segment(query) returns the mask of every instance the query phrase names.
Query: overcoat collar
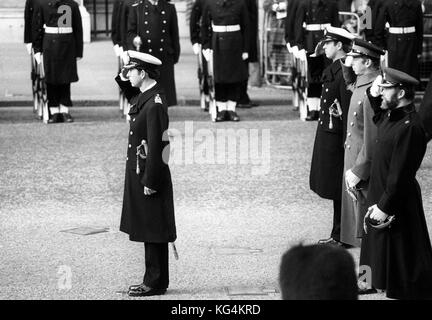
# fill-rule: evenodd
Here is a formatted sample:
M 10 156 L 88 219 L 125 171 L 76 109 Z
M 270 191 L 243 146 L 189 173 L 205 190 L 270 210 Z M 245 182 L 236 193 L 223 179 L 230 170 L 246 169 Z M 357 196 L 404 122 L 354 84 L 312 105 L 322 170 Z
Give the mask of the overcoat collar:
M 150 98 L 154 97 L 159 91 L 160 93 L 160 86 L 161 85 L 157 84 L 156 85 L 146 91 L 139 94 L 138 97 L 137 101 L 131 108 L 129 112 L 129 114 L 134 114 L 139 113 L 139 112 L 147 102 Z
M 340 59 L 339 59 L 335 61 L 332 64 L 324 70 L 323 75 L 323 79 L 322 77 L 323 82 L 333 82 L 337 74 L 341 71 L 342 67 L 340 61 Z
M 356 84 L 356 88 L 371 84 L 377 77 L 380 73 L 378 70 L 371 73 L 363 75 L 358 76 L 357 79 Z
M 390 121 L 398 121 L 402 119 L 407 115 L 416 111 L 415 106 L 413 103 L 403 107 L 397 108 L 388 112 Z

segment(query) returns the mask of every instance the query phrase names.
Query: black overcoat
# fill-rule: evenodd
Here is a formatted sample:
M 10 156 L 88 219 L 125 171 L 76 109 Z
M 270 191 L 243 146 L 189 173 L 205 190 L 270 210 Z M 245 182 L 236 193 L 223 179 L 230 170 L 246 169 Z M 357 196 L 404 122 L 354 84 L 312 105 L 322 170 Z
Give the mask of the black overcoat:
M 200 44 L 202 43 L 201 38 L 201 32 L 202 16 L 204 8 L 205 0 L 195 0 L 192 7 L 191 11 L 189 27 L 190 33 L 190 39 L 192 44 L 198 43 Z
M 375 35 L 377 43 L 388 51 L 388 66 L 400 70 L 409 74 L 419 79 L 419 65 L 417 55 L 422 54 L 423 42 L 423 15 L 420 0 L 385 0 L 382 5 L 376 24 Z M 398 34 L 386 33 L 385 25 L 388 21 L 390 27 L 415 27 L 416 33 Z
M 32 31 L 33 41 L 33 46 L 35 53 L 42 52 L 46 81 L 48 83 L 57 85 L 62 84 L 66 84 L 78 81 L 77 64 L 76 58 L 83 56 L 83 33 L 81 16 L 78 4 L 72 0 L 38 0 L 37 5 L 34 6 Z M 58 27 L 60 17 L 64 14 L 58 12 L 59 7 L 63 5 L 69 6 L 71 9 L 72 18 L 71 25 L 73 32 L 69 33 L 52 34 L 44 32 L 44 24 L 48 27 Z
M 257 0 L 245 0 L 245 3 L 248 10 L 249 19 L 250 37 L 248 53 L 249 55 L 248 62 L 258 62 L 258 41 L 259 43 L 258 36 L 258 7 Z
M 214 0 L 212 1 L 207 1 L 204 9 L 202 31 L 203 49 L 211 48 L 213 50 L 214 72 L 214 79 L 216 83 L 238 83 L 248 80 L 248 72 L 247 67 L 242 58 L 242 53 L 247 52 L 250 48 L 250 33 L 248 12 L 244 0 Z M 240 25 L 240 31 L 228 32 L 210 32 L 212 24 L 219 26 L 236 25 Z
M 347 117 L 352 93 L 346 86 L 343 76 L 340 60 L 337 60 L 325 69 L 323 75 L 323 88 L 322 88 L 320 116 L 317 128 L 312 158 L 310 176 L 310 189 L 323 198 L 335 200 L 340 200 L 342 192 L 341 183 L 343 175 L 344 161 L 344 137 L 346 130 Z M 332 116 L 332 125 L 330 125 L 330 116 L 329 109 L 337 98 L 342 111 L 342 118 Z
M 34 4 L 35 0 L 26 0 L 25 6 L 24 17 L 24 43 L 32 43 L 32 22 L 34 10 Z
M 123 203 L 120 230 L 128 234 L 131 241 L 157 243 L 174 242 L 176 238 L 176 230 L 174 213 L 173 190 L 170 171 L 168 166 L 169 152 L 169 140 L 167 132 L 169 123 L 165 95 L 163 89 L 158 85 L 136 96 L 132 96 L 136 92 L 136 88 L 131 87 L 129 81 L 122 81 L 117 77 L 117 82 L 125 94 L 133 104 L 129 112 L 131 118 L 127 154 Z M 148 147 L 147 159 L 139 159 L 140 174 L 136 173 L 137 159 L 136 154 L 137 146 L 141 145 L 142 140 L 146 140 Z M 144 195 L 144 186 L 157 191 L 156 193 L 150 196 Z
M 143 0 L 130 6 L 128 18 L 128 29 L 129 49 L 136 50 L 133 45 L 133 39 L 138 35 L 142 38 L 142 44 L 139 51 L 150 54 L 158 58 L 163 62 L 160 68 L 160 76 L 159 83 L 166 93 L 168 107 L 177 104 L 176 90 L 174 72 L 174 65 L 179 61 L 180 53 L 180 45 L 177 15 L 175 6 L 165 0 L 159 0 L 156 6 L 152 5 L 148 0 Z
M 426 142 L 424 132 L 418 115 L 413 104 L 389 112 L 380 109 L 381 99 L 377 98 L 373 99 L 369 93 L 369 98 L 376 113 L 374 120 L 378 128 L 377 143 L 373 157 L 367 200 L 369 206 L 377 204 L 382 211 L 390 215 L 395 215 L 396 219 L 391 228 L 381 229 L 374 229 L 369 226 L 368 231 L 363 237 L 360 260 L 360 265 L 370 266 L 372 271 L 372 285 L 376 288 L 386 290 L 387 297 L 397 299 L 432 299 L 432 250 L 424 213 L 420 188 L 416 178 L 416 174 L 420 166 L 426 151 Z
M 291 46 L 295 46 L 297 45 L 296 41 L 295 26 L 295 21 L 297 10 L 301 1 L 302 0 L 289 0 L 287 6 L 287 15 L 285 19 L 285 39 L 286 43 L 290 43 Z
M 122 46 L 121 43 L 122 39 L 121 38 L 121 30 L 122 16 L 121 16 L 123 8 L 124 2 L 124 0 L 115 0 L 113 6 L 111 25 L 111 39 L 114 45 L 117 45 Z

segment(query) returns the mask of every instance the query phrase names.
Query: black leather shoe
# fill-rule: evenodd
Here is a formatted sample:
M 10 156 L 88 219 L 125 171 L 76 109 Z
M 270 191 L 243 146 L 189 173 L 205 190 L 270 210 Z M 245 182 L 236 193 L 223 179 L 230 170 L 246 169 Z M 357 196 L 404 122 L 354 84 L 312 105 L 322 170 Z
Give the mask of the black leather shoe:
M 138 286 L 137 285 L 136 289 L 128 291 L 128 295 L 132 297 L 142 297 L 147 296 L 162 295 L 166 293 L 166 288 L 164 289 L 159 289 L 151 288 L 143 284 Z
M 317 121 L 319 117 L 319 112 L 317 111 L 311 111 L 306 118 L 306 121 Z
M 227 118 L 227 111 L 224 110 L 224 111 L 217 112 L 216 120 L 214 121 L 218 122 L 221 122 L 226 120 Z
M 322 239 L 318 241 L 318 244 L 326 244 L 331 245 L 342 246 L 344 245 L 340 242 L 336 240 L 331 237 L 327 239 Z
M 63 122 L 63 117 L 61 117 L 61 114 L 57 113 L 54 114 L 49 117 L 48 122 L 49 124 Z
M 64 117 L 64 122 L 70 123 L 74 121 L 72 117 L 69 113 L 62 113 L 63 119 Z
M 228 113 L 229 121 L 233 121 L 237 122 L 241 120 L 240 119 L 238 115 L 237 116 L 236 112 L 232 111 L 228 111 Z

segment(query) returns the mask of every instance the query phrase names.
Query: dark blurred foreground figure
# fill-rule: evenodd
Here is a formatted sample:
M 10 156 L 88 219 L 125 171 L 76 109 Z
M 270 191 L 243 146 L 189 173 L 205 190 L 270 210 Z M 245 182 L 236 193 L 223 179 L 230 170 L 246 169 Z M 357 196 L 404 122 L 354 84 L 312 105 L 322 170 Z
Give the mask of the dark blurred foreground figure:
M 354 261 L 351 255 L 344 248 L 331 245 L 315 245 L 305 246 L 299 245 L 290 249 L 283 255 L 280 267 L 279 282 L 283 300 L 355 300 L 358 298 L 357 291 L 357 281 Z
M 422 121 L 426 136 L 426 139 L 428 143 L 432 138 L 432 75 L 431 78 L 429 82 L 425 91 L 424 97 L 419 110 L 419 115 Z
M 360 282 L 360 293 L 371 293 L 385 289 L 387 298 L 398 299 L 432 299 L 432 250 L 423 208 L 421 192 L 416 176 L 425 154 L 426 148 L 425 134 L 414 104 L 415 88 L 419 83 L 416 79 L 404 72 L 389 68 L 384 68 L 384 80 L 380 75 L 366 91 L 375 114 L 374 121 L 378 129 L 378 133 L 372 161 L 367 202 L 369 209 L 364 221 L 364 234 L 361 247 L 360 266 L 369 266 L 371 270 L 371 288 Z
M 144 242 L 145 252 L 145 274 L 142 284 L 130 286 L 128 294 L 132 296 L 144 296 L 161 295 L 165 293 L 169 284 L 168 243 L 176 241 L 176 230 L 174 214 L 173 191 L 171 176 L 168 164 L 169 150 L 169 140 L 167 134 L 169 120 L 167 112 L 167 101 L 164 91 L 157 82 L 161 61 L 153 56 L 144 53 L 133 51 L 127 51 L 130 58 L 121 74 L 115 78 L 131 105 L 129 113 L 131 119 L 127 154 L 123 204 L 120 227 L 120 231 L 127 233 L 131 241 Z

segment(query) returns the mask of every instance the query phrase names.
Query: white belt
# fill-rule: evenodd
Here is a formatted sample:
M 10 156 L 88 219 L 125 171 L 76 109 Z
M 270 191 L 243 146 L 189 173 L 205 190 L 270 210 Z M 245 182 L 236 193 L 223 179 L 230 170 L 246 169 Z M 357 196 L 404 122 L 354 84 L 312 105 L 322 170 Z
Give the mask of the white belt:
M 215 32 L 232 32 L 239 31 L 241 30 L 240 25 L 228 25 L 224 26 L 218 25 L 212 25 L 212 30 Z
M 73 33 L 73 31 L 72 27 L 50 27 L 44 26 L 45 30 L 45 33 L 54 34 L 66 34 Z
M 416 28 L 413 26 L 411 27 L 391 27 L 389 28 L 389 32 L 393 34 L 399 34 L 414 33 L 416 32 Z
M 332 25 L 329 23 L 325 24 L 307 24 L 306 26 L 306 30 L 309 31 L 318 31 L 323 30 Z

